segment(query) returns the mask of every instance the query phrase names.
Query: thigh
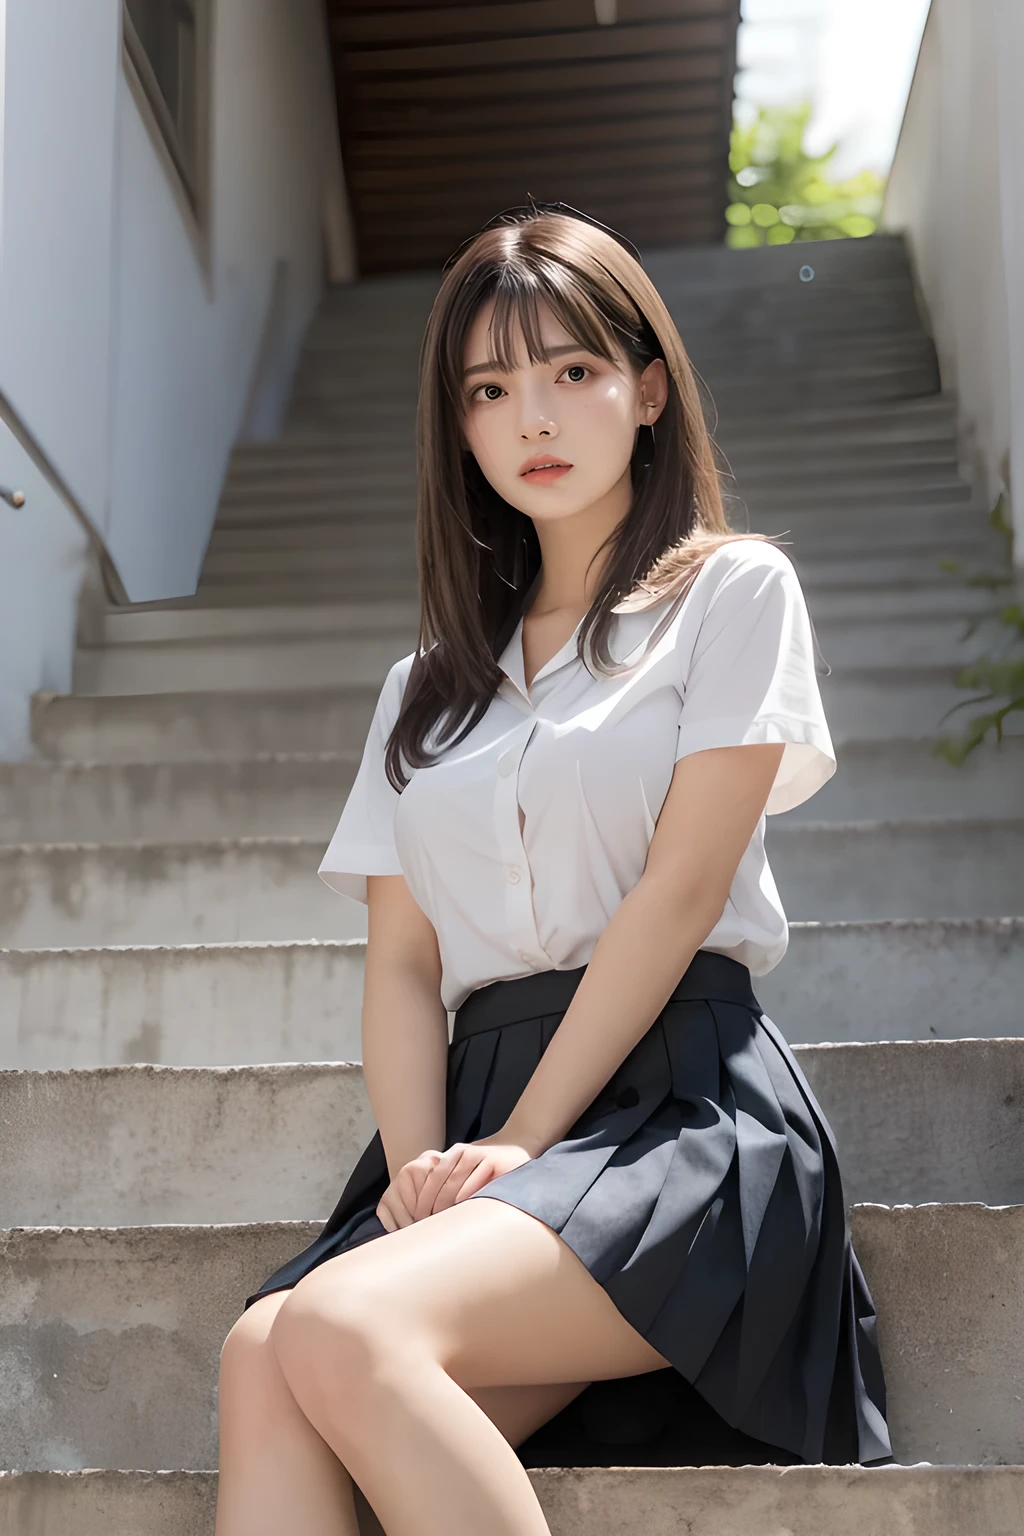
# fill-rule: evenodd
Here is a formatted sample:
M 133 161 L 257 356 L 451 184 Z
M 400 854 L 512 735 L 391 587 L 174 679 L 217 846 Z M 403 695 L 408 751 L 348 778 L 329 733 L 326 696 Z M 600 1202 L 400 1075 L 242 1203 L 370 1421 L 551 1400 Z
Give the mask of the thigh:
M 231 1364 L 221 1373 L 240 1380 L 247 1402 L 256 1378 L 262 1387 L 293 1397 L 269 1340 L 270 1328 L 289 1292 L 283 1289 L 260 1298 L 239 1317 L 228 1334 L 221 1358 Z M 589 1382 L 564 1384 L 477 1387 L 469 1393 L 512 1446 L 518 1446 L 583 1391 Z
M 545 1424 L 583 1391 L 588 1383 L 528 1385 L 465 1389 L 491 1420 L 511 1446 L 517 1447 L 535 1431 Z
M 624 1318 L 607 1294 L 568 1245 L 542 1221 L 497 1198 L 473 1198 L 326 1261 L 298 1282 L 280 1317 L 287 1330 L 310 1326 L 341 1340 L 355 1336 L 380 1348 L 425 1348 L 469 1393 L 480 1387 L 541 1387 L 626 1376 L 662 1368 L 669 1364 Z

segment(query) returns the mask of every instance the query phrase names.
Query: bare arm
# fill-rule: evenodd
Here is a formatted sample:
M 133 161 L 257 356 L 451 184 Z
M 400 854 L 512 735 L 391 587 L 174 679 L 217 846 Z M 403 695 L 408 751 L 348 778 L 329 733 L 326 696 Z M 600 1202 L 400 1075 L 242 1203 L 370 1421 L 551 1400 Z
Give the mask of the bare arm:
M 784 748 L 774 743 L 705 750 L 679 760 L 651 842 L 644 874 L 618 907 L 599 939 L 572 1001 L 499 1138 L 524 1146 L 533 1157 L 561 1139 L 657 1017 L 689 963 L 722 914 L 735 872 L 766 804 Z
M 441 965 L 435 929 L 412 896 L 403 875 L 367 876 L 368 934 L 362 1014 L 363 1078 L 385 1151 L 390 1178 L 427 1148 L 445 1147 L 445 1093 L 448 1041 L 447 1015 L 440 996 Z

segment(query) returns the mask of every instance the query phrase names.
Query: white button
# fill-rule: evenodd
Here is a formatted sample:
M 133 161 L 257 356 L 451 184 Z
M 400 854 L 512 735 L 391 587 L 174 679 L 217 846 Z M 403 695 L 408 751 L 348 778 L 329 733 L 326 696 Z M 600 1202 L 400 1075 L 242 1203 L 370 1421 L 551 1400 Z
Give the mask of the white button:
M 516 757 L 514 751 L 509 750 L 500 757 L 498 761 L 498 769 L 499 773 L 502 777 L 506 777 L 511 774 L 515 765 Z
M 509 867 L 506 871 L 506 877 L 508 882 L 512 884 L 518 883 L 521 878 L 521 873 L 519 869 L 515 867 Z

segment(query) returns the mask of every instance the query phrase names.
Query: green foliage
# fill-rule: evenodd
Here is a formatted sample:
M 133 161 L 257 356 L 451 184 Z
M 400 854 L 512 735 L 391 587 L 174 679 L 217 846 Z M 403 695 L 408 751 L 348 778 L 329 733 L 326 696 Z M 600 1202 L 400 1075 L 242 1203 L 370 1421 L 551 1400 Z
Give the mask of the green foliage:
M 990 652 L 957 672 L 955 682 L 958 687 L 973 690 L 973 696 L 954 706 L 943 718 L 947 719 L 958 710 L 974 706 L 994 705 L 971 718 L 959 737 L 942 737 L 935 746 L 935 753 L 954 765 L 960 765 L 992 732 L 996 741 L 1002 741 L 1004 720 L 1011 714 L 1024 711 L 1024 603 L 1014 601 L 1002 604 L 971 622 L 965 630 L 964 639 L 969 638 L 986 626 L 994 636 Z M 1001 496 L 989 516 L 989 522 L 1004 539 L 1007 567 L 1004 573 L 980 572 L 966 573 L 961 561 L 942 559 L 939 567 L 952 574 L 964 574 L 967 585 L 995 591 L 1015 585 L 1013 573 L 1013 529 L 1008 517 L 1005 497 Z
M 870 170 L 838 183 L 829 179 L 829 167 L 837 146 L 818 158 L 809 156 L 803 150 L 803 137 L 812 108 L 806 104 L 795 107 L 760 108 L 755 122 L 746 127 L 734 123 L 731 138 L 727 245 L 737 248 L 811 240 L 867 236 L 876 230 L 885 182 Z

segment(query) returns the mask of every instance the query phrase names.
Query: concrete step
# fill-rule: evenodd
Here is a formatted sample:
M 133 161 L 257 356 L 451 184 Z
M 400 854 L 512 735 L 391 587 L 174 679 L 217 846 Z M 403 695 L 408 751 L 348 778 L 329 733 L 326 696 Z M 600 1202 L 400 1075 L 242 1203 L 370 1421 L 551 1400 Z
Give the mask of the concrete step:
M 845 746 L 850 741 L 927 740 L 930 744 L 944 737 L 958 737 L 977 710 L 966 706 L 976 691 L 955 686 L 953 669 L 939 666 L 869 667 L 834 670 L 831 676 L 819 676 L 820 689 L 834 744 Z M 1024 715 L 1008 716 L 1004 724 L 1005 735 L 1017 736 L 1024 732 Z M 829 658 L 834 667 L 838 666 L 835 656 Z
M 316 876 L 326 841 L 262 837 L 187 843 L 61 844 L 0 847 L 0 945 L 19 948 L 353 937 L 365 934 L 366 907 L 332 893 Z M 960 821 L 776 824 L 768 830 L 769 855 L 785 908 L 792 920 L 1024 915 L 1024 820 Z
M 171 944 L 362 936 L 366 931 L 366 908 L 331 892 L 316 874 L 325 847 L 324 840 L 258 838 L 200 842 L 42 845 L 0 847 L 0 945 L 17 948 L 131 944 Z
M 349 791 L 359 762 L 358 748 L 335 754 L 275 755 L 246 759 L 140 763 L 0 763 L 0 844 L 92 842 L 97 843 L 174 839 L 185 829 L 192 840 L 261 835 L 329 839 Z
M 182 1065 L 226 1065 L 271 1062 L 359 1060 L 364 939 L 342 941 L 0 951 L 0 1067 L 46 1069 L 142 1062 Z M 788 952 L 771 973 L 753 978 L 760 1004 L 792 1042 L 953 1039 L 980 1036 L 1024 1036 L 1024 918 L 792 923 Z
M 12 1229 L 0 1237 L 0 1349 L 5 1377 L 15 1388 L 0 1405 L 0 1430 L 12 1471 L 55 1470 L 90 1467 L 213 1467 L 216 1456 L 216 1381 L 220 1344 L 255 1285 L 315 1237 L 319 1224 L 293 1222 L 262 1225 Z M 888 1415 L 897 1460 L 904 1463 L 1018 1462 L 1024 1457 L 1024 1411 L 1018 1372 L 1024 1304 L 1024 1206 L 941 1205 L 891 1208 L 864 1204 L 851 1210 L 853 1239 L 878 1306 L 878 1336 L 889 1389 Z
M 791 919 L 822 921 L 918 917 L 1024 916 L 1024 820 L 974 820 L 962 819 L 876 822 L 770 824 L 766 844 L 785 910 Z
M 205 759 L 148 763 L 0 763 L 0 843 L 111 842 L 176 839 L 186 827 L 191 840 L 254 836 L 293 836 L 329 839 L 351 786 L 361 753 L 357 742 L 339 753 L 266 755 L 245 759 Z M 909 817 L 1000 818 L 1024 816 L 1024 735 L 978 750 L 956 769 L 935 754 L 929 741 L 847 741 L 840 750 L 840 765 L 834 778 L 815 796 L 785 817 L 785 822 L 850 821 Z
M 649 1536 L 676 1536 L 687 1528 L 696 1536 L 731 1536 L 755 1531 L 770 1536 L 864 1536 L 864 1532 L 925 1532 L 934 1536 L 1017 1536 L 1024 1521 L 1024 1468 L 1011 1466 L 855 1468 L 823 1466 L 654 1469 L 543 1469 L 528 1473 L 554 1536 L 618 1536 L 633 1529 Z M 85 1536 L 213 1536 L 217 1478 L 216 1472 L 91 1471 L 0 1474 L 0 1533 L 6 1536 L 51 1536 L 70 1531 Z M 371 1525 L 360 1526 L 370 1536 Z
M 358 747 L 365 739 L 383 675 L 360 686 L 314 688 L 309 683 L 293 688 L 209 691 L 207 678 L 201 691 L 89 696 L 38 694 L 33 702 L 33 740 L 42 756 L 64 760 L 138 763 L 216 758 L 248 758 L 265 754 L 332 753 Z M 939 735 L 958 734 L 973 710 L 962 710 L 943 724 L 945 712 L 971 698 L 970 692 L 956 687 L 947 666 L 836 670 L 818 678 L 834 742 L 893 739 L 936 739 Z M 1010 716 L 1004 726 L 1011 736 L 1024 729 L 1022 718 Z
M 272 689 L 331 687 L 341 681 L 351 685 L 381 684 L 392 664 L 416 648 L 416 627 L 361 635 L 346 631 L 336 634 L 290 638 L 157 641 L 131 641 L 115 645 L 79 646 L 74 661 L 73 688 L 77 694 L 96 695 L 185 692 L 200 688 L 239 693 Z
M 929 532 L 937 539 L 956 535 L 965 523 L 982 540 L 990 531 L 984 516 L 972 508 L 970 489 L 951 475 L 921 476 L 906 482 L 862 475 L 860 482 L 833 473 L 801 478 L 797 486 L 768 483 L 746 473 L 724 481 L 722 491 L 733 524 L 743 525 L 732 509 L 747 503 L 765 527 L 794 527 L 807 539 L 839 531 L 851 538 L 860 530 L 881 544 L 912 536 L 921 543 Z M 335 475 L 316 474 L 271 478 L 223 503 L 208 551 L 219 559 L 232 552 L 289 547 L 289 537 L 313 540 L 321 548 L 333 541 L 367 547 L 398 534 L 413 539 L 416 501 L 410 485 L 398 480 L 353 487 L 350 476 L 341 470 Z
M 0 1149 L 6 1174 L 0 1197 L 0 1227 L 54 1225 L 94 1226 L 325 1219 L 375 1126 L 358 1064 L 292 1065 L 208 1068 L 143 1065 L 57 1071 L 0 1071 Z M 1024 1039 L 796 1046 L 795 1053 L 836 1136 L 848 1200 L 883 1204 L 978 1201 L 991 1205 L 1024 1204 Z
M 228 690 L 329 686 L 343 680 L 361 684 L 383 679 L 392 663 L 416 648 L 418 633 L 417 625 L 354 632 L 344 620 L 344 605 L 339 605 L 342 622 L 338 629 L 312 633 L 186 638 L 164 640 L 146 637 L 147 620 L 153 619 L 153 635 L 163 634 L 168 627 L 161 611 L 136 615 L 128 637 L 97 645 L 79 645 L 75 658 L 74 692 L 84 694 L 186 692 L 198 687 Z M 964 641 L 962 623 L 953 618 L 912 616 L 868 624 L 861 620 L 831 621 L 825 604 L 813 603 L 820 645 L 829 664 L 845 669 L 868 666 L 889 669 L 911 666 L 960 666 L 983 654 L 991 638 L 980 632 Z
M 972 753 L 962 765 L 955 767 L 936 755 L 928 740 L 846 741 L 839 751 L 837 773 L 819 792 L 783 818 L 787 822 L 848 821 L 923 818 L 979 819 L 1024 817 L 1024 736 L 1006 737 L 1001 744 L 989 743 Z
M 231 695 L 213 692 L 87 697 L 39 693 L 33 700 L 32 723 L 33 739 L 42 756 L 69 761 L 178 762 L 202 759 L 251 757 L 258 754 L 328 752 L 347 749 L 365 740 L 379 691 L 380 682 L 362 687 L 267 691 Z

